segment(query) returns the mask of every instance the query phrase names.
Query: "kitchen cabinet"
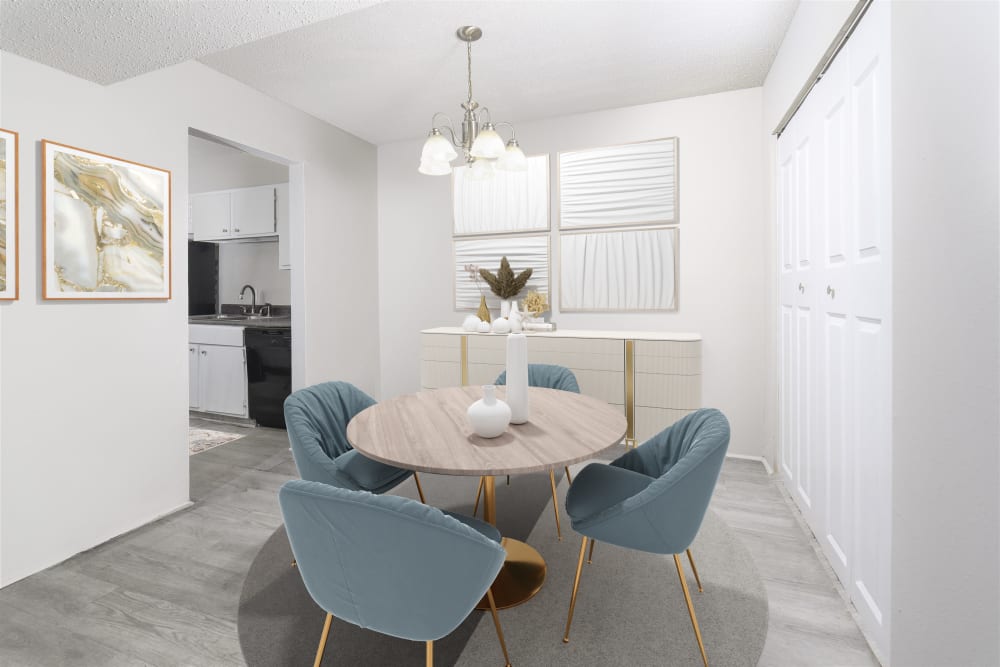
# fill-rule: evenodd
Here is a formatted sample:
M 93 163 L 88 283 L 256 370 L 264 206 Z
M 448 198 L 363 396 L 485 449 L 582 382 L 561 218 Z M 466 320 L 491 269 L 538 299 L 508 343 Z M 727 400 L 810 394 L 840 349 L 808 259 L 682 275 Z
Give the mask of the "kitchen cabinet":
M 246 358 L 243 327 L 203 325 L 190 325 L 189 333 L 189 408 L 193 410 L 248 418 Z
M 191 208 L 192 226 L 195 240 L 226 240 L 270 236 L 277 234 L 275 211 L 275 185 L 262 186 L 196 194 L 191 195 Z
M 279 269 L 291 269 L 290 252 L 289 198 L 289 188 L 288 183 L 275 185 L 275 207 L 276 227 L 278 235 L 278 245 Z

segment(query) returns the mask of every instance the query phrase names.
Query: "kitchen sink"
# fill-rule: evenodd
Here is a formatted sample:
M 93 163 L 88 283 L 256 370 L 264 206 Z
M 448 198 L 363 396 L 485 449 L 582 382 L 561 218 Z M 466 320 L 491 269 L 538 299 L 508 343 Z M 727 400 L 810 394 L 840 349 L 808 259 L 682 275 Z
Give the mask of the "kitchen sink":
M 210 314 L 206 315 L 197 315 L 188 317 L 191 320 L 215 321 L 224 320 L 241 321 L 251 319 L 250 316 L 239 314 Z M 252 317 L 256 319 L 257 315 Z

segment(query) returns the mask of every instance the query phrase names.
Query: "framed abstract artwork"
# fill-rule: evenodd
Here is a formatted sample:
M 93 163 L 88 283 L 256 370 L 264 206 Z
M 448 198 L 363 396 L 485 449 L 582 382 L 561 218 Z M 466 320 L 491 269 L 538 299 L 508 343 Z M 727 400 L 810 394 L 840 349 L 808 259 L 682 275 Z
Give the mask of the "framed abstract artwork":
M 657 224 L 678 224 L 678 141 L 676 137 L 667 138 L 608 147 L 560 153 L 558 159 L 560 210 L 560 228 L 566 229 Z
M 550 257 L 548 236 L 534 236 L 482 238 L 455 238 L 454 243 L 454 273 L 455 289 L 454 298 L 456 310 L 473 310 L 479 306 L 481 294 L 485 295 L 488 308 L 499 309 L 499 298 L 494 295 L 484 281 L 478 280 L 465 269 L 466 265 L 474 265 L 494 272 L 498 270 L 502 257 L 506 256 L 514 272 L 518 273 L 532 267 L 532 274 L 520 296 L 532 290 L 549 295 L 549 273 Z
M 523 171 L 511 171 L 495 170 L 490 179 L 476 180 L 470 176 L 471 170 L 466 166 L 456 167 L 453 171 L 453 232 L 455 236 L 491 234 L 540 232 L 549 229 L 549 163 L 547 155 L 527 157 L 527 168 Z
M 18 298 L 18 210 L 19 173 L 18 160 L 18 133 L 0 128 L 0 300 L 14 300 Z
M 671 311 L 677 309 L 677 279 L 678 227 L 669 228 L 575 232 L 560 234 L 560 312 L 592 312 L 601 311 L 620 312 Z
M 43 298 L 48 299 L 169 299 L 171 295 L 171 175 L 169 171 L 49 141 L 43 141 Z

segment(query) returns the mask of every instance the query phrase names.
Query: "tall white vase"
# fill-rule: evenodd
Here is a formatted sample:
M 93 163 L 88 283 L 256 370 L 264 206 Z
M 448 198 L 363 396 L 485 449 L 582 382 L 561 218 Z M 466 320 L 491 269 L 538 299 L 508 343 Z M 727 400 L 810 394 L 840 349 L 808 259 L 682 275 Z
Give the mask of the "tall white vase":
M 507 355 L 506 398 L 511 410 L 511 423 L 519 424 L 529 421 L 527 338 L 524 334 L 517 334 L 513 333 L 507 336 Z

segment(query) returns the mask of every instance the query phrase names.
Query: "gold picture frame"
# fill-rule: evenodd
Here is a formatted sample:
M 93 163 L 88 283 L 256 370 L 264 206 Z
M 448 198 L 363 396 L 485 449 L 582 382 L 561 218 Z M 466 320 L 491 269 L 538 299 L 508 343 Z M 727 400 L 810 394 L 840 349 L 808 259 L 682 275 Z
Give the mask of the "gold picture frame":
M 0 200 L 0 277 L 0 301 L 13 301 L 19 299 L 19 134 L 11 130 L 0 128 Z

